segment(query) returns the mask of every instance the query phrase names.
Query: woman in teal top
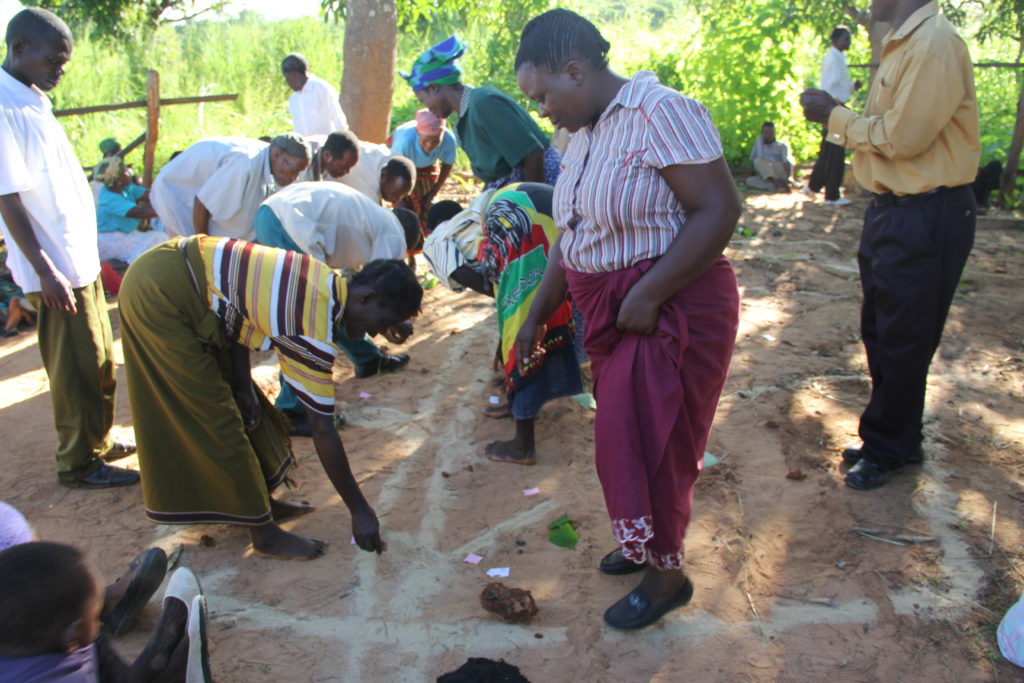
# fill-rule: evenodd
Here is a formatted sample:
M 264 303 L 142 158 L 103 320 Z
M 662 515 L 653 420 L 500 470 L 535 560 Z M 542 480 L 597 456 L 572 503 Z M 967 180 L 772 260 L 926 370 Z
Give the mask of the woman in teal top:
M 169 239 L 167 234 L 161 229 L 154 229 L 150 223 L 156 219 L 156 214 L 148 202 L 148 189 L 134 183 L 121 158 L 115 156 L 103 160 L 94 171 L 94 178 L 103 184 L 97 204 L 98 245 L 101 261 L 119 260 L 129 264 L 149 249 Z
M 550 144 L 549 138 L 523 108 L 504 92 L 490 86 L 472 87 L 461 83 L 461 68 L 454 62 L 465 53 L 465 44 L 456 36 L 452 36 L 428 50 L 416 60 L 410 73 L 402 73 L 420 101 L 437 117 L 444 119 L 455 113 L 459 116 L 455 128 L 459 143 L 469 157 L 474 175 L 485 183 L 488 189 L 495 189 L 516 182 L 526 181 L 555 185 L 560 167 L 561 155 Z

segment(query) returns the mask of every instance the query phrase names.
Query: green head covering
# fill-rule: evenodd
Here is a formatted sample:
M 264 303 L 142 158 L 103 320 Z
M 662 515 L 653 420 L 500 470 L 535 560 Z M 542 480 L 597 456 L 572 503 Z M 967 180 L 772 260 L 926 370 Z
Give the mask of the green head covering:
M 113 156 L 118 151 L 120 151 L 121 147 L 120 143 L 114 138 L 108 138 L 103 140 L 99 144 L 99 148 L 104 157 L 105 158 Z
M 424 52 L 414 63 L 409 73 L 399 72 L 415 92 L 422 90 L 431 85 L 449 85 L 460 82 L 462 71 L 455 61 L 465 53 L 466 46 L 456 35 L 452 36 Z

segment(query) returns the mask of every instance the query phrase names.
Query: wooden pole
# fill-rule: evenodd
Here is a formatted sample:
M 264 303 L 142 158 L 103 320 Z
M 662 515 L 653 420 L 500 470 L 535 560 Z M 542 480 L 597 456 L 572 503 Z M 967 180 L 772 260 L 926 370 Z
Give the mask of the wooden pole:
M 159 73 L 150 69 L 147 73 L 147 129 L 144 156 L 144 164 L 143 185 L 148 188 L 152 186 L 153 173 L 155 158 L 155 151 L 158 138 L 159 114 L 160 109 L 159 88 Z
M 130 102 L 64 109 L 53 111 L 54 116 L 58 117 L 76 115 L 81 115 L 102 112 L 145 107 L 149 104 L 147 100 L 139 100 Z M 160 106 L 209 102 L 232 101 L 237 100 L 238 94 L 222 94 L 215 95 L 175 98 L 164 98 L 159 100 Z

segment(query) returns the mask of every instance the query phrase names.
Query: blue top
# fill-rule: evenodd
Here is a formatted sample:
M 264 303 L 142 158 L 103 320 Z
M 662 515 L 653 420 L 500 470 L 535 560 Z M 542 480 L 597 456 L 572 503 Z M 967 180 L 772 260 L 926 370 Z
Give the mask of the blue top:
M 99 683 L 99 669 L 96 647 L 94 643 L 67 654 L 56 653 L 17 658 L 0 654 L 0 681 L 26 683 Z
M 137 206 L 137 200 L 146 192 L 146 188 L 132 182 L 119 194 L 112 191 L 105 186 L 101 189 L 96 211 L 97 221 L 97 228 L 99 232 L 110 232 L 119 231 L 127 233 L 136 231 L 142 219 L 126 217 L 126 213 Z
M 439 158 L 443 164 L 454 164 L 456 159 L 456 141 L 451 132 L 446 129 L 443 134 L 441 144 L 432 152 L 428 154 L 420 147 L 418 134 L 416 130 L 416 121 L 414 120 L 401 125 L 393 131 L 391 148 L 394 153 L 409 158 L 417 168 L 424 168 L 431 167 Z

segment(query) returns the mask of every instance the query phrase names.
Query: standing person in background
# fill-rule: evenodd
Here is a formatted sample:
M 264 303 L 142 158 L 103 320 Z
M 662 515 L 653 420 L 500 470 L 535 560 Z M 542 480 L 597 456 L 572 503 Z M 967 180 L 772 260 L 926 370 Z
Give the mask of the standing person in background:
M 427 109 L 421 109 L 415 114 L 415 119 L 399 126 L 392 135 L 391 148 L 392 152 L 410 159 L 416 167 L 416 182 L 410 194 L 401 202 L 401 206 L 416 213 L 425 233 L 427 224 L 427 215 L 437 194 L 449 176 L 456 159 L 456 143 L 454 137 L 446 128 L 444 120 L 435 116 Z M 436 168 L 440 161 L 440 171 Z
M 970 186 L 976 175 L 980 151 L 978 107 L 968 46 L 932 0 L 874 0 L 870 9 L 873 21 L 891 23 L 892 29 L 884 39 L 880 64 L 863 116 L 837 104 L 829 92 L 808 89 L 800 98 L 808 121 L 826 124 L 830 141 L 854 150 L 853 169 L 859 184 L 873 194 L 865 216 L 858 258 L 863 293 L 861 328 L 873 389 L 858 426 L 863 447 L 845 449 L 842 459 L 852 466 L 845 477 L 846 486 L 863 491 L 886 484 L 903 466 L 922 462 L 922 419 L 929 365 L 940 341 L 947 314 L 973 242 L 976 219 L 975 198 Z
M 516 60 L 516 77 L 523 92 L 538 105 L 540 115 L 573 132 L 554 194 L 553 213 L 560 235 L 551 250 L 546 271 L 514 344 L 521 370 L 543 338 L 545 322 L 564 301 L 567 288 L 586 321 L 584 348 L 591 358 L 596 402 L 595 435 L 596 464 L 618 548 L 601 560 L 602 572 L 620 574 L 648 567 L 640 584 L 605 612 L 605 623 L 620 629 L 640 629 L 690 601 L 694 587 L 683 571 L 683 541 L 690 517 L 694 488 L 732 353 L 738 322 L 739 298 L 735 274 L 722 253 L 735 229 L 742 208 L 717 133 L 705 106 L 660 84 L 652 72 L 642 71 L 629 80 L 608 69 L 608 44 L 591 22 L 568 10 L 551 10 L 530 21 L 523 30 Z
M 473 87 L 461 83 L 461 69 L 456 62 L 465 52 L 466 46 L 458 37 L 453 35 L 427 51 L 414 62 L 410 73 L 401 73 L 420 101 L 437 118 L 446 119 L 453 114 L 458 115 L 455 131 L 460 145 L 469 157 L 474 175 L 486 184 L 487 189 L 496 189 L 514 182 L 534 182 L 554 185 L 558 178 L 561 156 L 527 112 L 506 94 L 491 86 Z
M 126 456 L 135 450 L 134 442 L 116 442 L 109 433 L 113 423 L 115 387 L 113 337 L 101 282 L 95 208 L 88 182 L 65 132 L 52 113 L 51 103 L 44 93 L 58 86 L 73 50 L 72 33 L 62 20 L 46 10 L 31 8 L 14 15 L 6 30 L 7 55 L 0 70 L 0 216 L 13 277 L 38 312 L 38 344 L 49 382 L 58 442 L 56 455 L 58 482 L 69 487 L 105 488 L 135 484 L 139 473 L 105 464 L 103 460 Z
M 316 135 L 327 135 L 334 132 L 347 130 L 347 120 L 341 107 L 338 91 L 327 81 L 309 72 L 308 60 L 301 53 L 291 53 L 283 59 L 281 66 L 282 74 L 290 88 L 295 92 L 290 96 L 288 107 L 293 120 L 293 130 L 303 136 Z
M 861 87 L 861 81 L 851 81 L 845 53 L 851 45 L 851 32 L 847 26 L 837 26 L 830 35 L 832 44 L 824 58 L 821 73 L 821 89 L 829 94 L 838 105 L 845 105 L 850 99 L 853 92 Z M 825 187 L 825 205 L 847 205 L 851 201 L 839 195 L 845 169 L 845 148 L 829 140 L 828 132 L 825 128 L 818 156 L 812 171 L 808 186 L 803 189 L 803 193 L 811 197 Z

